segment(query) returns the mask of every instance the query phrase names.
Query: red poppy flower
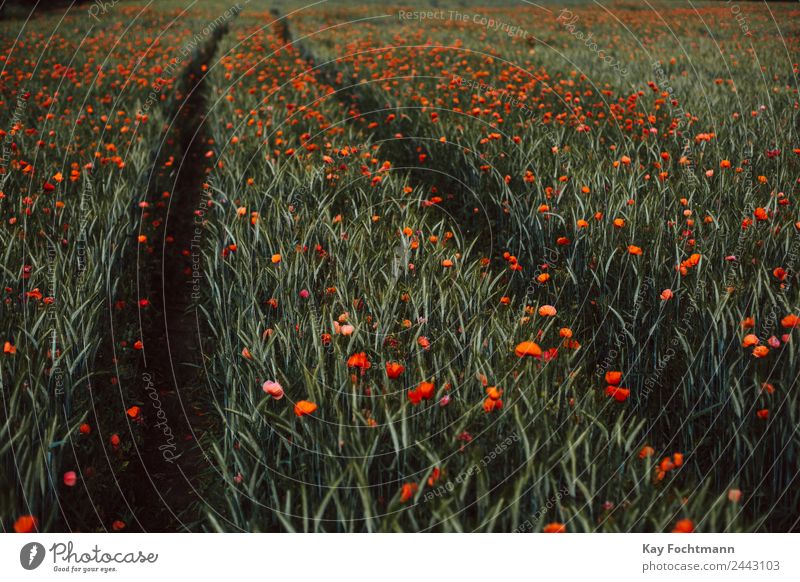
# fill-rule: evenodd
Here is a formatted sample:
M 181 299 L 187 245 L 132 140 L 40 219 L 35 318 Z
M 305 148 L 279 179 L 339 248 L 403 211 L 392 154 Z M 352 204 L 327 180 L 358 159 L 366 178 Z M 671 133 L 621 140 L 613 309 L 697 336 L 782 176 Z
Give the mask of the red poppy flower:
M 416 405 L 420 403 L 422 399 L 422 395 L 419 389 L 415 388 L 408 391 L 407 396 L 412 405 Z
M 624 402 L 630 395 L 630 390 L 622 387 L 612 386 L 607 386 L 606 390 L 606 394 L 619 402 Z
M 362 372 L 371 367 L 371 364 L 366 353 L 364 352 L 358 352 L 360 353 L 355 353 L 350 356 L 347 361 L 347 366 L 351 368 L 358 368 L 362 370 Z
M 401 489 L 400 503 L 404 503 L 411 499 L 418 490 L 418 485 L 415 483 L 404 483 Z
M 421 395 L 423 399 L 430 399 L 434 396 L 435 386 L 433 382 L 422 382 L 418 385 L 418 389 Z
M 387 362 L 385 366 L 387 375 L 391 379 L 395 379 L 402 375 L 406 368 L 401 364 L 397 362 Z
M 690 533 L 694 532 L 694 522 L 690 519 L 680 519 L 676 524 L 671 533 Z
M 17 533 L 31 533 L 36 531 L 38 527 L 38 519 L 31 515 L 23 515 L 16 520 L 14 524 L 14 531 Z

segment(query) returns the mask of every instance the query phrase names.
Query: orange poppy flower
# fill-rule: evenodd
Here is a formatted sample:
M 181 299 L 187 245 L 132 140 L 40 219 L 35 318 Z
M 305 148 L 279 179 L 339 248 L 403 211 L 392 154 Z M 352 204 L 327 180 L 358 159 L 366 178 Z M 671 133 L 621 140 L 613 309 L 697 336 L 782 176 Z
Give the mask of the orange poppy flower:
M 347 366 L 350 368 L 358 368 L 363 371 L 371 367 L 371 364 L 366 353 L 364 352 L 358 352 L 360 353 L 355 353 L 350 356 L 347 361 Z
M 318 407 L 315 403 L 304 400 L 300 400 L 294 407 L 294 412 L 297 417 L 301 417 L 307 415 L 309 415 L 316 411 Z
M 676 467 L 670 457 L 666 457 L 662 459 L 659 465 L 659 469 L 663 472 L 667 472 L 672 470 Z
M 418 485 L 415 483 L 404 483 L 401 489 L 400 502 L 404 503 L 411 499 L 418 490 Z
M 781 323 L 782 327 L 791 328 L 798 327 L 800 324 L 800 317 L 794 314 L 789 314 L 782 318 Z
M 749 347 L 760 344 L 759 338 L 753 334 L 748 334 L 743 338 L 742 345 L 744 347 Z
M 671 533 L 690 533 L 694 532 L 694 522 L 690 519 L 680 519 L 676 524 Z
M 607 371 L 605 375 L 605 379 L 606 383 L 610 385 L 617 386 L 620 384 L 622 377 L 622 372 L 618 371 Z
M 501 398 L 503 391 L 494 386 L 486 388 L 486 393 L 490 400 L 498 400 Z
M 4 343 L 3 352 L 6 354 L 12 355 L 16 354 L 17 349 L 11 342 L 7 341 Z
M 41 300 L 43 296 L 39 289 L 37 288 L 36 287 L 33 291 L 27 292 L 25 293 L 26 297 L 31 298 L 37 300 Z
M 533 357 L 538 358 L 542 356 L 542 351 L 539 345 L 532 341 L 525 341 L 518 344 L 514 350 L 515 354 L 519 357 Z
M 14 524 L 14 531 L 17 533 L 31 533 L 36 531 L 38 527 L 38 519 L 31 515 L 23 515 L 16 520 Z
M 769 348 L 766 346 L 758 346 L 753 349 L 752 355 L 757 358 L 761 358 L 766 357 L 769 353 Z
M 648 458 L 654 455 L 655 451 L 652 446 L 646 445 L 640 450 L 638 455 L 640 459 L 643 459 Z
M 543 533 L 566 533 L 566 526 L 563 524 L 558 522 L 554 522 L 546 525 L 543 529 Z
M 131 418 L 134 419 L 138 417 L 140 413 L 141 408 L 137 406 L 133 406 L 126 410 L 127 415 Z
M 489 397 L 484 400 L 483 404 L 483 408 L 486 413 L 492 412 L 493 410 L 497 410 L 501 409 L 503 405 L 502 400 L 498 399 L 493 399 Z
M 543 305 L 538 310 L 539 315 L 543 317 L 549 317 L 556 316 L 557 312 L 556 308 L 550 305 Z
M 628 249 L 629 254 L 637 256 L 639 256 L 643 254 L 643 250 L 639 247 L 635 245 L 629 245 L 627 251 Z

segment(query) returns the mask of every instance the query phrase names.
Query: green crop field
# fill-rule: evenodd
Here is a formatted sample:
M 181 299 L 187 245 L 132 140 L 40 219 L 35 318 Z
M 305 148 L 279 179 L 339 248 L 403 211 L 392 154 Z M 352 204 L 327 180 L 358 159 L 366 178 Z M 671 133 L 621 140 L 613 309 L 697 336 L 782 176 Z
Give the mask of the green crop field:
M 445 532 L 790 532 L 800 528 L 800 368 L 800 197 L 800 4 L 785 2 L 431 2 L 411 5 L 336 1 L 120 0 L 77 4 L 6 2 L 0 10 L 0 274 L 0 522 L 4 531 Z

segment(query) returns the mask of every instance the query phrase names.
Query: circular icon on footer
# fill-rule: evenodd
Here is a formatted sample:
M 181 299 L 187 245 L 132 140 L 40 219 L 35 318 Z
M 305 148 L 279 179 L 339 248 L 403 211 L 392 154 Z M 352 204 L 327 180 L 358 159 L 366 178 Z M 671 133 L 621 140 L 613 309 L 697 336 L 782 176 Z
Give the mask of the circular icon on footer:
M 44 559 L 46 554 L 44 546 L 37 542 L 30 542 L 23 546 L 20 552 L 20 562 L 23 568 L 27 570 L 33 570 L 40 566 Z

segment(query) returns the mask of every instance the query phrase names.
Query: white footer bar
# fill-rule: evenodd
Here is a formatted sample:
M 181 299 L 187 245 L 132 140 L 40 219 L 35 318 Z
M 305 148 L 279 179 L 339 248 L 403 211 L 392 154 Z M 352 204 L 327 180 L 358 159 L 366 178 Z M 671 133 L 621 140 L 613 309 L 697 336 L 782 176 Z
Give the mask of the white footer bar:
M 709 579 L 741 581 L 800 580 L 800 536 L 796 534 L 363 534 L 58 534 L 22 535 L 0 535 L 0 580 L 97 580 L 130 581 L 182 579 L 193 582 L 207 580 L 295 580 L 329 582 L 437 580 L 579 580 L 582 575 L 592 580 L 664 580 Z

